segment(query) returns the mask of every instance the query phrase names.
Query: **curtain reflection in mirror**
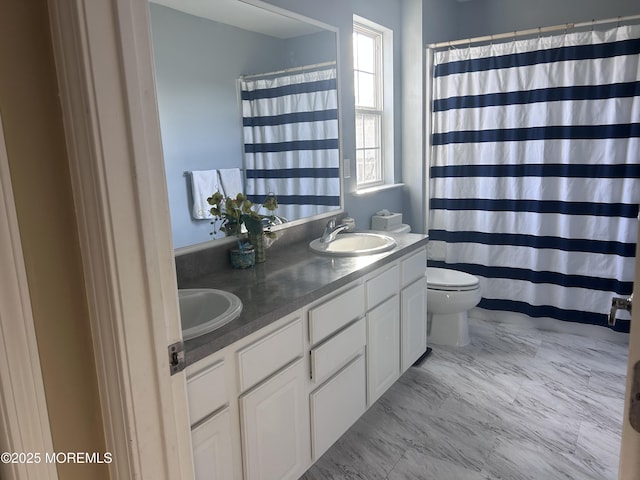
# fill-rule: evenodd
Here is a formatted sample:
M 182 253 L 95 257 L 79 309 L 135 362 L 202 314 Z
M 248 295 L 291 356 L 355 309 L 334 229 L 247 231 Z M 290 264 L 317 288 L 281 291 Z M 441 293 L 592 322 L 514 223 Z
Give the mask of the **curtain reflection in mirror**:
M 338 103 L 335 68 L 316 71 L 309 71 L 260 79 L 240 78 L 242 104 L 246 186 L 246 193 L 253 202 L 259 201 L 272 192 L 277 196 L 279 207 L 277 213 L 279 217 L 291 220 L 327 212 L 340 206 L 340 195 L 338 121 Z

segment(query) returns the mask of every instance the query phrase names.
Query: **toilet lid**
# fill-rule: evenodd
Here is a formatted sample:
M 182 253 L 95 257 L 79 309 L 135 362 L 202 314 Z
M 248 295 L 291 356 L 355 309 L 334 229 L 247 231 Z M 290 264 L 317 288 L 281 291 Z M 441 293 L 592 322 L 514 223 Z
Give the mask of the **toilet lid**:
M 426 274 L 428 288 L 432 288 L 442 290 L 470 290 L 476 288 L 479 283 L 478 277 L 462 272 L 454 270 L 431 267 L 427 267 Z

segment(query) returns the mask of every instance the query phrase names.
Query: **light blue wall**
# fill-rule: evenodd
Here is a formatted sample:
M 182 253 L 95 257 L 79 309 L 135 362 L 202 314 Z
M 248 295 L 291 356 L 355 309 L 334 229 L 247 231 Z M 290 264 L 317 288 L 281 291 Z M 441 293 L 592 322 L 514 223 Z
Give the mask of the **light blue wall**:
M 427 232 L 426 206 L 429 197 L 425 153 L 426 122 L 428 115 L 426 104 L 425 79 L 427 75 L 425 61 L 425 45 L 436 41 L 449 35 L 456 21 L 456 11 L 458 2 L 447 0 L 403 0 L 402 60 L 403 64 L 403 124 L 401 128 L 403 136 L 403 175 L 402 180 L 404 184 L 402 209 L 404 222 L 411 224 L 413 232 Z
M 288 60 L 291 66 L 298 65 L 309 65 L 336 60 L 336 35 L 332 32 L 326 31 L 313 34 L 305 35 L 287 40 L 286 43 Z
M 457 10 L 457 20 L 453 30 L 457 39 L 487 35 L 569 23 L 589 22 L 593 20 L 613 18 L 620 16 L 640 14 L 640 3 L 636 0 L 483 0 L 474 0 L 467 2 L 459 3 Z M 444 38 L 440 41 L 450 40 L 454 38 Z

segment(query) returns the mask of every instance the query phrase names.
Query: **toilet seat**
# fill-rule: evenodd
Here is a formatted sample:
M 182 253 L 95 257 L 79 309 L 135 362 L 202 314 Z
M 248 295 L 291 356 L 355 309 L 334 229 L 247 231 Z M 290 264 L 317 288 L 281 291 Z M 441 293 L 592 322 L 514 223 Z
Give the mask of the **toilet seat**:
M 474 276 L 463 272 L 441 268 L 431 267 L 427 267 L 426 271 L 427 283 L 427 289 L 446 291 L 469 291 L 479 288 L 479 280 Z

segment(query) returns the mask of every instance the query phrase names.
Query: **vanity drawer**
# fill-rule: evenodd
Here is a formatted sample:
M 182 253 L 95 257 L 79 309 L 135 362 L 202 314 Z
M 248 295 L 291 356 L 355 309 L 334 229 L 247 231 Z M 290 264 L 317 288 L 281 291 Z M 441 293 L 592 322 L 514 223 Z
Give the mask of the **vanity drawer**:
M 319 383 L 346 364 L 352 358 L 366 345 L 366 323 L 364 317 L 356 322 L 325 342 L 311 350 L 311 372 L 312 378 L 315 383 Z
M 228 402 L 228 398 L 226 388 L 224 362 L 220 361 L 194 373 L 187 378 L 187 393 L 190 422 L 193 425 L 217 410 Z
M 294 320 L 264 337 L 254 342 L 241 350 L 237 353 L 240 390 L 242 392 L 252 387 L 296 358 L 302 356 L 303 348 L 303 325 L 301 317 L 296 316 Z
M 312 435 L 312 445 L 313 461 L 317 460 L 366 410 L 366 379 L 364 354 L 361 354 L 342 370 L 310 395 Z
M 311 344 L 315 344 L 322 340 L 354 320 L 364 315 L 365 311 L 365 303 L 364 286 L 360 284 L 340 294 L 309 310 L 309 335 Z
M 366 282 L 367 306 L 367 310 L 370 310 L 387 299 L 399 292 L 399 267 L 396 265 L 380 273 Z
M 426 249 L 422 248 L 401 262 L 401 266 L 402 288 L 412 283 L 425 275 L 427 258 L 426 253 Z

